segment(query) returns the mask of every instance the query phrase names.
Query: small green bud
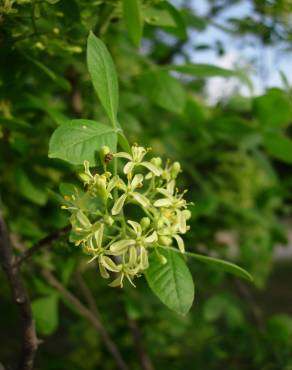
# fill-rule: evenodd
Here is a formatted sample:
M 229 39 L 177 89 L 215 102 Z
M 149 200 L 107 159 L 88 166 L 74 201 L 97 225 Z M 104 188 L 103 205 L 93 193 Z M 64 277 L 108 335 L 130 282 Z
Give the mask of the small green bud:
M 160 229 L 164 226 L 164 222 L 162 218 L 160 218 L 158 219 L 156 224 L 158 229 Z
M 164 246 L 170 246 L 172 243 L 172 238 L 168 236 L 159 236 L 158 240 L 159 244 L 163 245 Z
M 160 263 L 164 265 L 167 263 L 167 258 L 164 256 L 158 253 L 157 252 L 157 256 L 158 258 Z
M 180 171 L 181 173 L 181 166 L 179 162 L 174 162 L 171 168 L 171 174 L 172 178 L 176 178 L 179 173 Z
M 151 221 L 150 221 L 149 217 L 143 217 L 140 222 L 140 224 L 142 228 L 143 229 L 147 229 L 150 225 Z
M 112 226 L 114 222 L 114 220 L 110 215 L 109 217 L 108 215 L 104 217 L 104 220 L 105 224 L 110 225 L 108 226 Z
M 192 214 L 191 215 L 191 211 L 187 210 L 183 210 L 183 214 L 184 214 L 186 220 L 189 220 L 190 219 Z
M 107 146 L 103 146 L 100 151 L 100 158 L 102 163 L 107 163 L 111 161 L 113 157 L 113 155 L 110 151 L 110 148 Z
M 159 157 L 155 157 L 151 159 L 150 162 L 157 167 L 160 167 L 162 163 L 162 159 Z
M 100 195 L 102 199 L 106 200 L 108 197 L 108 192 L 106 188 L 106 177 L 103 175 L 100 176 L 98 175 L 96 176 L 95 177 L 95 186 L 98 194 Z
M 90 183 L 91 178 L 88 174 L 84 173 L 78 173 L 78 177 L 86 184 Z

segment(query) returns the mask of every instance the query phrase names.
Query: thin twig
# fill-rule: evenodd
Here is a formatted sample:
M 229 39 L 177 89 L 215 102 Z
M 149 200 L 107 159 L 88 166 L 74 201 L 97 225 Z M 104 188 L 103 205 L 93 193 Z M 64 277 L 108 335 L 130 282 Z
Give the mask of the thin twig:
M 128 318 L 128 325 L 133 337 L 135 347 L 140 361 L 141 367 L 144 370 L 154 370 L 154 368 L 150 358 L 145 350 L 143 343 L 142 338 L 141 332 L 138 326 L 137 321 L 129 317 Z
M 79 314 L 91 322 L 91 323 L 99 333 L 105 345 L 115 360 L 118 369 L 123 370 L 129 370 L 129 369 L 116 345 L 110 337 L 103 325 L 101 321 L 75 296 L 62 285 L 54 276 L 50 271 L 46 270 L 42 270 L 42 274 L 51 286 L 58 290 L 61 295 L 75 307 Z
M 263 315 L 261 308 L 255 302 L 251 293 L 244 283 L 242 282 L 238 279 L 235 280 L 235 285 L 238 293 L 248 304 L 250 309 L 251 317 L 251 318 L 258 328 L 258 329 L 262 331 L 264 330 L 264 326 Z
M 50 247 L 54 241 L 58 239 L 62 236 L 66 234 L 70 229 L 70 226 L 67 226 L 50 234 L 39 241 L 32 247 L 24 251 L 22 255 L 20 255 L 16 261 L 16 265 L 19 266 L 26 260 L 43 248 L 46 247 Z
M 32 316 L 32 312 L 30 300 L 26 290 L 18 267 L 15 263 L 15 258 L 13 254 L 8 231 L 0 209 L 0 263 L 7 277 L 13 297 L 14 302 L 18 309 L 22 324 L 22 350 L 16 369 L 21 370 L 30 370 L 33 368 L 34 360 L 38 345 L 37 335 L 36 334 L 34 321 Z
M 83 277 L 80 271 L 79 270 L 76 272 L 76 276 L 77 282 L 84 297 L 87 302 L 90 309 L 95 315 L 95 316 L 100 317 L 100 316 L 95 299 L 94 298 L 91 291 L 88 287 L 88 286 Z

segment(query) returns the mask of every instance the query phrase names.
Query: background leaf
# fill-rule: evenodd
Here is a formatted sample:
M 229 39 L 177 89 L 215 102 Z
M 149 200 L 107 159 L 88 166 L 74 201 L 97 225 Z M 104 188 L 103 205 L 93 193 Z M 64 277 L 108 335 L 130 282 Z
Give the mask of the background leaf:
M 278 133 L 270 132 L 266 132 L 263 137 L 264 141 L 264 144 L 271 155 L 280 160 L 284 161 L 288 163 L 292 163 L 292 140 Z
M 283 91 L 279 89 L 275 88 L 271 89 L 265 94 L 254 99 L 254 111 L 260 122 L 264 127 L 282 127 L 288 125 L 292 120 L 292 105 L 290 100 L 287 94 Z
M 165 109 L 175 113 L 180 113 L 184 110 L 186 99 L 186 95 L 184 90 L 182 86 L 175 78 L 168 74 L 168 72 L 159 70 L 160 71 L 149 72 L 142 75 L 140 81 L 140 85 L 142 90 L 149 98 L 152 102 Z
M 32 303 L 32 309 L 35 321 L 36 321 L 36 327 L 38 332 L 43 335 L 50 335 L 57 329 L 59 320 L 58 315 L 58 294 L 53 294 L 46 297 L 36 299 Z
M 123 17 L 130 37 L 135 46 L 139 47 L 143 31 L 143 20 L 141 12 L 141 5 L 140 0 L 123 0 Z

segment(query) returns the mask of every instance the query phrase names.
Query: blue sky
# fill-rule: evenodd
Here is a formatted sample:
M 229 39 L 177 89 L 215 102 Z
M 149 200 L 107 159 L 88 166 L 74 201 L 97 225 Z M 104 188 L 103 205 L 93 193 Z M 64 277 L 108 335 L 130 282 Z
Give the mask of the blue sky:
M 186 47 L 191 59 L 193 63 L 206 63 L 215 64 L 223 67 L 230 68 L 241 66 L 249 71 L 254 85 L 254 90 L 253 94 L 261 94 L 266 88 L 274 86 L 283 86 L 279 71 L 283 71 L 286 75 L 289 81 L 292 82 L 292 53 L 283 53 L 276 47 L 267 47 L 263 48 L 260 43 L 248 36 L 245 37 L 235 38 L 222 31 L 216 27 L 210 25 L 205 32 L 194 31 L 190 33 L 190 44 Z M 211 102 L 214 102 L 231 92 L 238 84 L 237 80 L 230 79 L 216 78 L 209 79 L 207 86 L 207 94 Z M 217 22 L 226 26 L 226 19 L 230 17 L 239 18 L 252 13 L 251 1 L 245 0 L 238 4 L 230 7 L 217 18 Z M 196 44 L 200 43 L 205 44 L 215 44 L 216 40 L 221 40 L 227 50 L 222 57 L 218 56 L 214 50 L 197 51 L 191 48 L 192 38 L 196 38 Z M 192 0 L 192 6 L 197 15 L 205 15 L 208 8 L 208 0 Z M 246 95 L 250 94 L 247 88 L 241 87 L 240 92 Z M 250 62 L 254 59 L 256 63 Z

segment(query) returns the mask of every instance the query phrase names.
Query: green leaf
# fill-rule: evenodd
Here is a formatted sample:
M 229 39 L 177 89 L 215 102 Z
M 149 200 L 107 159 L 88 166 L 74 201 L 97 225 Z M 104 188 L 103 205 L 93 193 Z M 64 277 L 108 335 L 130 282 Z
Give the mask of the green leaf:
M 99 39 L 91 32 L 89 33 L 87 44 L 87 61 L 89 73 L 95 90 L 99 98 L 113 125 L 115 125 L 118 106 L 118 83 L 116 71 L 113 61 L 109 52 L 103 42 Z
M 36 299 L 32 302 L 32 306 L 33 316 L 36 322 L 36 328 L 39 333 L 43 335 L 50 335 L 57 329 L 59 320 L 58 315 L 58 295 L 54 294 L 46 297 Z
M 176 23 L 169 11 L 165 9 L 161 9 L 153 7 L 148 7 L 143 10 L 144 21 L 148 23 L 155 26 L 168 27 L 176 27 Z
M 175 78 L 168 74 L 168 72 L 159 70 L 160 71 L 147 72 L 142 75 L 140 81 L 140 85 L 142 90 L 149 98 L 152 102 L 165 109 L 175 113 L 180 113 L 184 110 L 186 99 L 186 94 L 184 88 Z
M 151 254 L 149 267 L 146 271 L 145 274 L 148 284 L 154 293 L 166 306 L 180 314 L 185 315 L 191 307 L 194 299 L 194 285 L 191 274 L 183 259 L 173 251 L 168 249 L 169 250 L 161 250 L 160 253 L 167 258 L 167 264 L 161 264 L 155 252 Z
M 184 65 L 172 65 L 165 67 L 169 70 L 173 70 L 182 73 L 193 75 L 193 76 L 203 78 L 219 76 L 228 78 L 233 77 L 237 77 L 243 82 L 252 90 L 252 83 L 244 72 L 239 70 L 234 70 L 228 69 L 213 65 L 207 64 L 193 64 L 189 63 Z
M 247 280 L 252 282 L 253 278 L 251 274 L 242 268 L 230 262 L 224 260 L 198 254 L 189 252 L 185 252 L 184 255 L 189 256 L 197 260 L 219 268 L 226 272 L 230 273 L 239 277 Z M 174 248 L 170 247 L 170 249 L 178 253 L 180 253 L 180 251 Z
M 176 28 L 167 28 L 167 31 L 172 33 L 182 39 L 187 39 L 187 33 L 185 21 L 182 15 L 181 11 L 180 11 L 174 6 L 170 3 L 166 1 L 164 1 L 159 4 L 162 8 L 167 10 L 174 20 L 176 24 Z
M 29 177 L 29 176 L 23 169 L 19 168 L 18 168 L 16 172 L 16 180 L 18 189 L 21 195 L 32 202 L 40 206 L 41 206 L 45 205 L 48 199 L 48 195 L 45 189 L 43 184 L 39 184 L 35 181 Z
M 139 47 L 143 31 L 143 21 L 141 13 L 141 4 L 140 0 L 123 0 L 123 15 L 126 26 L 130 37 L 135 46 Z
M 81 119 L 77 119 L 61 125 L 54 131 L 49 144 L 49 158 L 58 158 L 74 164 L 83 164 L 84 160 L 88 160 L 92 166 L 97 163 L 97 153 L 101 148 L 103 146 L 108 146 L 111 151 L 115 152 L 117 143 L 117 134 L 115 129 L 100 123 L 93 121 Z
M 71 86 L 70 84 L 66 79 L 59 75 L 48 67 L 38 60 L 33 58 L 27 54 L 23 53 L 22 53 L 26 59 L 27 59 L 31 62 L 41 70 L 53 81 L 63 89 L 67 91 L 69 91 L 71 90 Z
M 271 132 L 266 132 L 263 136 L 263 141 L 266 148 L 269 153 L 274 157 L 278 159 L 288 163 L 292 163 L 292 140 L 279 133 Z
M 130 153 L 131 152 L 131 148 L 127 139 L 123 133 L 119 132 L 118 135 L 118 143 L 120 147 L 121 147 L 123 151 Z
M 292 120 L 292 105 L 288 96 L 285 92 L 279 89 L 274 88 L 267 91 L 265 95 L 254 98 L 254 111 L 257 117 L 261 123 L 264 127 L 284 127 L 288 125 Z

